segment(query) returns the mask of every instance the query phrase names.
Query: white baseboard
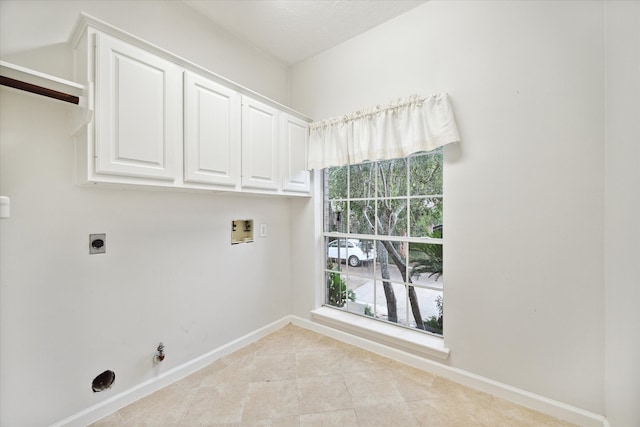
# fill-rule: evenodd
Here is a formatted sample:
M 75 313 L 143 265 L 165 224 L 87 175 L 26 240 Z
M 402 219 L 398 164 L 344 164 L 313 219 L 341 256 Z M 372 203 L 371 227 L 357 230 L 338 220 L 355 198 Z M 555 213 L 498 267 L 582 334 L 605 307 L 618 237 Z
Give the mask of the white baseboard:
M 394 348 L 316 322 L 291 315 L 291 323 L 297 326 L 303 327 L 375 353 L 388 357 L 392 359 L 429 372 L 483 392 L 496 396 L 534 410 L 565 420 L 584 427 L 608 427 L 608 423 L 605 417 L 540 395 L 523 390 L 456 368 Z
M 285 317 L 241 337 L 207 353 L 144 382 L 134 387 L 62 420 L 52 425 L 51 427 L 83 427 L 99 420 L 124 407 L 203 368 L 219 359 L 232 353 L 283 327 L 291 322 L 290 315 Z

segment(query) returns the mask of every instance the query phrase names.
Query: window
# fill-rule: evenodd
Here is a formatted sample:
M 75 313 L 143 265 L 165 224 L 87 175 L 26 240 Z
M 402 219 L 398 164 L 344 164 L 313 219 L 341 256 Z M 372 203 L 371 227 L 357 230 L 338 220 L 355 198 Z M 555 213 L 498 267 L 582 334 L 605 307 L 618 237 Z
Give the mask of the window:
M 325 276 L 326 290 L 326 305 L 339 309 L 441 336 L 443 332 L 443 302 L 442 223 L 443 201 L 442 180 L 443 162 L 441 148 L 429 152 L 412 155 L 406 158 L 365 163 L 325 169 L 325 210 L 324 227 L 326 262 Z

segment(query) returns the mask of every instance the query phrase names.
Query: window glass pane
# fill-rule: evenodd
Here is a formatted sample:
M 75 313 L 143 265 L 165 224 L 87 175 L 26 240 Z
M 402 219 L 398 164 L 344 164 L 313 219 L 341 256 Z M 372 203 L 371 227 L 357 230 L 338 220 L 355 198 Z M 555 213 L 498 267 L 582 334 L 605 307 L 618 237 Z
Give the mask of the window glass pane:
M 365 198 L 370 198 L 375 197 L 374 190 L 374 163 L 364 163 L 350 166 L 350 199 Z
M 346 276 L 337 272 L 326 272 L 325 274 L 327 287 L 326 288 L 326 300 L 328 305 L 339 307 L 343 307 L 346 305 L 347 301 L 354 300 L 353 291 L 349 289 L 348 290 Z
M 346 240 L 342 238 L 338 239 L 335 239 L 329 242 L 327 250 L 327 257 L 335 263 L 338 264 L 337 269 L 340 270 L 342 269 L 341 265 L 346 263 L 348 256 L 348 248 L 346 244 Z
M 330 270 L 341 271 L 341 266 L 346 258 L 346 250 L 338 245 L 338 240 L 334 238 L 325 238 L 325 242 L 326 258 L 327 264 L 326 268 Z
M 329 201 L 327 207 L 325 211 L 328 216 L 325 220 L 325 224 L 329 228 L 325 231 L 330 232 L 346 232 L 347 222 L 347 210 L 348 202 L 344 201 Z
M 416 198 L 410 199 L 410 235 L 414 237 L 433 237 L 442 238 L 442 223 L 443 205 L 441 197 L 428 197 L 426 198 Z
M 389 281 L 380 281 L 376 280 L 375 284 L 376 308 L 376 314 L 378 318 L 403 325 L 407 327 L 407 306 L 406 302 L 407 298 L 405 285 Z
M 348 188 L 347 184 L 348 180 L 348 167 L 345 166 L 341 167 L 333 167 L 328 169 L 328 195 L 329 199 L 345 199 L 348 197 L 347 192 Z
M 407 192 L 407 159 L 396 159 L 394 160 L 382 161 L 377 163 L 377 191 L 378 197 L 393 197 L 406 196 Z
M 442 284 L 443 266 L 443 248 L 441 244 L 421 243 L 409 243 L 409 267 L 411 280 L 415 283 L 426 285 L 432 285 L 438 283 Z
M 377 201 L 377 230 L 379 235 L 400 236 L 407 236 L 407 199 L 384 199 Z
M 404 242 L 389 242 L 384 246 L 382 241 L 379 241 L 376 246 L 376 250 L 377 254 L 375 266 L 375 278 L 388 279 L 399 282 L 403 282 L 405 281 L 404 277 L 406 269 L 406 252 L 407 244 Z M 389 250 L 386 249 L 388 246 Z
M 414 287 L 418 299 L 423 322 L 423 326 L 425 331 L 441 335 L 443 334 L 443 306 L 442 291 Z
M 375 222 L 375 201 L 371 200 L 362 200 L 360 201 L 351 201 L 350 204 L 349 227 L 349 232 L 356 234 L 373 234 L 373 225 Z
M 440 195 L 443 193 L 442 188 L 442 150 L 436 150 L 425 154 L 417 155 L 409 158 L 410 187 L 410 195 Z
M 346 248 L 342 249 L 342 258 L 344 263 L 346 260 L 350 270 L 353 274 L 372 276 L 372 274 L 368 272 L 373 270 L 374 260 L 376 256 L 376 252 L 374 249 L 374 243 L 370 240 L 348 239 L 348 244 Z M 335 249 L 329 248 L 330 252 Z

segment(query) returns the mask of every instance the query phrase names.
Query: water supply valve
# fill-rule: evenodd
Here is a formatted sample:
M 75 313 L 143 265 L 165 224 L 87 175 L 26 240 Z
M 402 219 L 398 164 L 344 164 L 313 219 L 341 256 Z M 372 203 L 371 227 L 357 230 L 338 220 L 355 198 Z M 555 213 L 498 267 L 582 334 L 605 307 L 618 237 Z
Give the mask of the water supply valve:
M 165 355 L 164 351 L 165 347 L 163 343 L 161 342 L 160 342 L 157 348 L 157 352 L 154 356 L 154 361 L 155 363 L 159 363 L 163 361 L 165 357 Z

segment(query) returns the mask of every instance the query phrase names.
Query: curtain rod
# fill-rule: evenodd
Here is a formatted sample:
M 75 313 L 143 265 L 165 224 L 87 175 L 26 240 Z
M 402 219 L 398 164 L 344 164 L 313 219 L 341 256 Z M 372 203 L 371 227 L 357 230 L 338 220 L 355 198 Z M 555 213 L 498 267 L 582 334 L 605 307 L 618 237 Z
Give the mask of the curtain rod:
M 57 91 L 33 84 L 18 80 L 3 76 L 0 76 L 0 85 L 9 87 L 52 98 L 77 105 L 79 104 L 79 97 L 65 93 Z

